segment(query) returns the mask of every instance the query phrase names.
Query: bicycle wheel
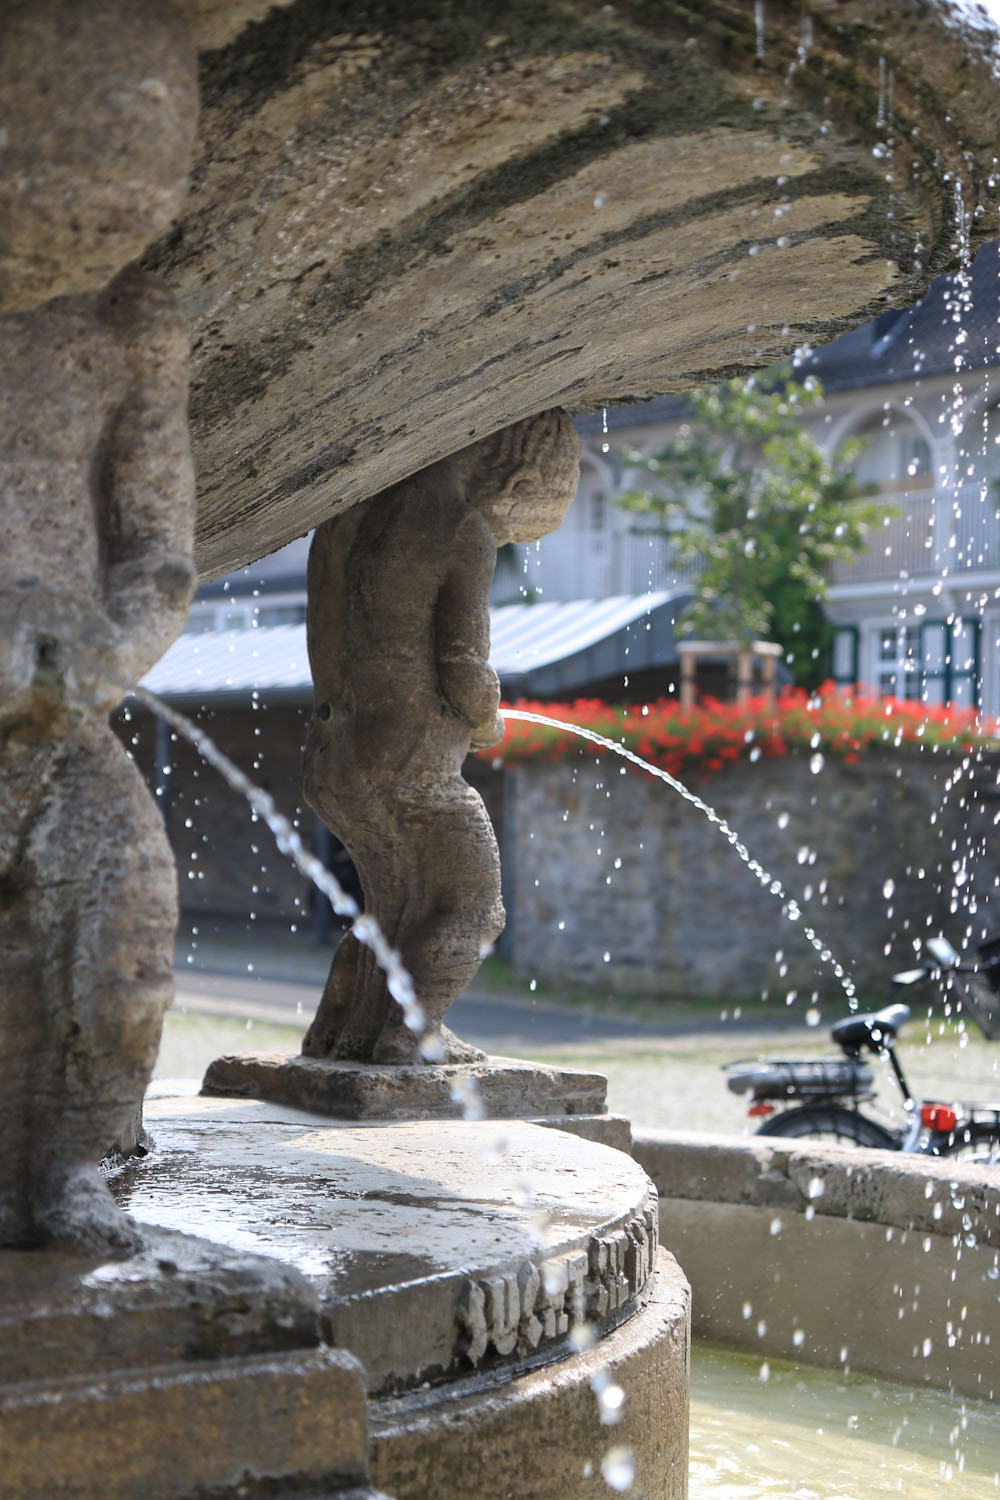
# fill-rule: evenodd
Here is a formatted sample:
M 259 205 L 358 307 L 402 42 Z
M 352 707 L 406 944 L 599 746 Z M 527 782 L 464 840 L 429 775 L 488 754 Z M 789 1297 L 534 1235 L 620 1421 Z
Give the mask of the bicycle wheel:
M 957 1157 L 962 1163 L 995 1167 L 1000 1164 L 1000 1137 L 996 1126 L 972 1125 L 958 1129 L 955 1134 L 953 1144 L 942 1148 L 940 1154 L 949 1157 Z
M 756 1134 L 793 1139 L 818 1139 L 849 1146 L 879 1149 L 898 1150 L 898 1141 L 889 1131 L 858 1112 L 836 1104 L 812 1104 L 785 1110 L 768 1119 L 758 1130 Z

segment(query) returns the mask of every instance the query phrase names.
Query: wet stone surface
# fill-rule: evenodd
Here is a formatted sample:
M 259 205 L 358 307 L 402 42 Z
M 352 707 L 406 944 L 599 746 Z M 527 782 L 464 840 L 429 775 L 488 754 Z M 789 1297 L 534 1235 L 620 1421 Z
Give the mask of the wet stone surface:
M 318 1293 L 324 1335 L 362 1358 L 372 1390 L 391 1390 L 495 1365 L 558 1357 L 574 1324 L 590 1322 L 598 1334 L 632 1316 L 648 1290 L 656 1242 L 656 1198 L 646 1174 L 628 1156 L 588 1140 L 521 1122 L 406 1121 L 383 1125 L 337 1124 L 286 1107 L 258 1102 L 179 1095 L 149 1101 L 146 1120 L 157 1146 L 150 1156 L 124 1170 L 112 1185 L 119 1202 L 142 1223 L 196 1231 L 230 1248 L 273 1256 L 305 1275 Z
M 606 1080 L 599 1073 L 565 1070 L 509 1058 L 484 1058 L 479 1062 L 433 1066 L 393 1066 L 275 1053 L 217 1058 L 207 1069 L 203 1086 L 206 1094 L 270 1100 L 341 1120 L 383 1122 L 390 1120 L 445 1118 L 460 1119 L 470 1097 L 487 1118 L 497 1119 L 575 1115 L 603 1115 L 606 1111 Z

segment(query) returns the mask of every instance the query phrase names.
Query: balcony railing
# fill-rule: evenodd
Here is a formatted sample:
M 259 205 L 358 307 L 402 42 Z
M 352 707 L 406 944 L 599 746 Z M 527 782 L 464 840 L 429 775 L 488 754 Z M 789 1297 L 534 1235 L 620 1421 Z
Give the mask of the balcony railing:
M 1000 567 L 1000 521 L 990 485 L 980 480 L 962 485 L 940 504 L 932 492 L 883 493 L 897 511 L 871 530 L 866 550 L 855 559 L 835 564 L 830 577 L 833 584 L 887 580 L 907 576 L 960 573 Z
M 679 564 L 668 541 L 660 535 L 623 532 L 610 527 L 600 530 L 558 532 L 542 541 L 539 547 L 529 546 L 522 551 L 515 584 L 538 592 L 549 602 L 623 594 L 643 595 L 649 592 L 682 588 L 696 575 L 698 567 Z

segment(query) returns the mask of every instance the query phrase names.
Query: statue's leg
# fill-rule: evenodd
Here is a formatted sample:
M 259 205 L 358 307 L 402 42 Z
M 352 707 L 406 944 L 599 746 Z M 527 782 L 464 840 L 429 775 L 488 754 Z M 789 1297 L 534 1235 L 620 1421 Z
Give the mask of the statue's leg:
M 420 851 L 411 886 L 411 898 L 398 940 L 403 961 L 412 977 L 430 1031 L 440 1033 L 447 1061 L 480 1060 L 485 1054 L 454 1036 L 442 1023 L 449 1007 L 475 977 L 485 952 L 504 928 L 499 856 L 491 824 L 480 796 L 460 778 L 453 778 L 429 801 L 425 796 L 415 805 L 408 836 L 411 849 Z M 420 1060 L 419 1039 L 406 1027 L 400 1007 L 393 1001 L 373 1053 L 373 1061 L 402 1063 Z
M 302 1044 L 302 1055 L 313 1057 L 335 1056 L 338 1041 L 352 1011 L 360 961 L 363 955 L 363 948 L 352 932 L 346 932 L 336 949 L 317 1012 L 307 1031 Z
M 34 952 L 33 991 L 13 998 L 31 1016 L 30 1095 L 18 1094 L 18 1118 L 8 1119 L 8 1105 L 0 1099 L 0 1137 L 19 1141 L 17 1168 L 22 1182 L 17 1238 L 24 1242 L 58 1241 L 120 1250 L 138 1243 L 137 1231 L 115 1205 L 96 1170 L 101 1156 L 133 1125 L 156 1058 L 164 1011 L 172 996 L 172 948 L 176 917 L 176 884 L 171 852 L 158 813 L 137 771 L 108 727 L 102 723 L 65 742 L 56 757 L 52 780 L 19 860 L 17 910 L 9 912 L 8 933 L 16 920 L 25 922 L 27 953 Z M 18 964 L 17 984 L 27 979 L 27 963 Z
M 343 1060 L 372 1061 L 375 1047 L 391 1009 L 398 1008 L 389 993 L 386 975 L 369 945 L 363 945 L 351 935 L 354 979 L 349 1008 L 342 1011 L 336 1040 L 328 1054 Z M 405 909 L 407 890 L 392 859 L 384 857 L 394 842 L 389 828 L 374 846 L 350 849 L 365 897 L 365 911 L 374 916 L 386 940 L 394 947 L 400 946 L 400 931 Z

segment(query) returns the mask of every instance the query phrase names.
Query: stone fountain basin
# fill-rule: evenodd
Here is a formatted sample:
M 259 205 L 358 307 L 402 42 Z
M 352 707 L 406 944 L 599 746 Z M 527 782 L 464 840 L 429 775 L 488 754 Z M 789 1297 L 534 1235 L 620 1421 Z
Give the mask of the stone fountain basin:
M 691 1280 L 694 1336 L 758 1353 L 928 1385 L 993 1402 L 1000 1400 L 1000 1268 L 1000 1167 L 802 1142 L 645 1130 L 636 1132 L 634 1152 L 660 1190 L 661 1241 L 678 1259 Z
M 197 561 L 203 576 L 216 576 L 276 549 L 318 522 L 501 427 L 559 403 L 574 412 L 678 390 L 769 363 L 807 341 L 817 345 L 895 305 L 910 305 L 997 222 L 991 165 L 1000 124 L 994 32 L 968 8 L 933 0 L 812 0 L 811 5 L 691 0 L 666 7 L 567 0 L 516 8 L 495 0 L 445 11 L 432 1 L 351 8 L 303 0 L 180 0 L 198 46 L 202 110 L 191 190 L 181 219 L 147 257 L 178 293 L 194 340 L 192 422 L 199 487 Z
M 598 1339 L 636 1313 L 651 1292 L 656 1243 L 656 1198 L 644 1170 L 626 1154 L 564 1132 L 516 1121 L 403 1121 L 386 1124 L 340 1124 L 280 1105 L 186 1094 L 148 1100 L 145 1119 L 157 1145 L 150 1156 L 124 1170 L 113 1183 L 117 1200 L 142 1222 L 198 1235 L 241 1252 L 273 1256 L 306 1276 L 317 1290 L 326 1341 L 357 1352 L 366 1365 L 370 1392 L 383 1393 L 502 1367 L 520 1370 L 566 1356 L 572 1327 L 583 1322 Z

